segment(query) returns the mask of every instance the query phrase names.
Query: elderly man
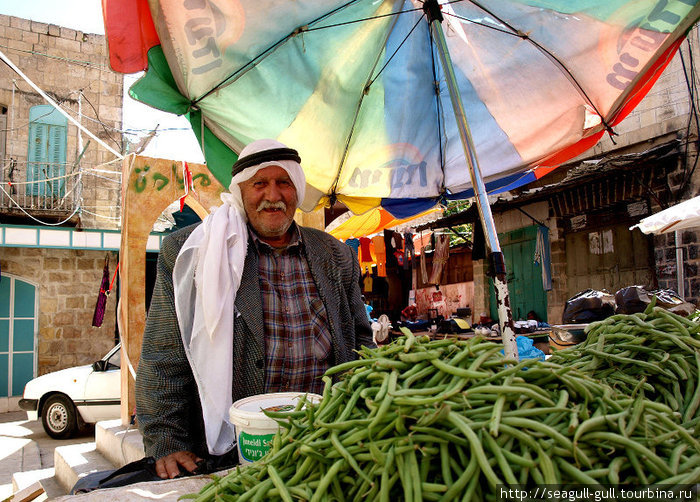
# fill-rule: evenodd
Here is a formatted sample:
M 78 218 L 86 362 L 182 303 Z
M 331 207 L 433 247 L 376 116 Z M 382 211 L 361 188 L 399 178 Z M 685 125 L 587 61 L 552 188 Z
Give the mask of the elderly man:
M 158 262 L 158 271 L 146 325 L 136 383 L 137 422 L 143 435 L 146 454 L 156 458 L 156 470 L 161 479 L 178 476 L 181 468 L 193 472 L 204 457 L 230 463 L 235 457 L 236 438 L 227 415 L 233 401 L 252 395 L 270 392 L 296 391 L 321 393 L 321 377 L 328 367 L 356 358 L 355 349 L 373 342 L 359 287 L 360 267 L 350 248 L 324 232 L 298 226 L 292 218 L 304 197 L 306 183 L 297 152 L 274 140 L 258 140 L 245 147 L 234 165 L 229 193 L 222 195 L 223 204 L 200 223 L 178 231 L 164 239 Z

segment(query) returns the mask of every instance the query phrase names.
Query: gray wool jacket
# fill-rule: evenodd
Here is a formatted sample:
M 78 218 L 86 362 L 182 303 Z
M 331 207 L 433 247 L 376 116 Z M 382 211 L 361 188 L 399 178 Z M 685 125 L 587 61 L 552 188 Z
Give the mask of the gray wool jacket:
M 196 225 L 192 225 L 172 233 L 163 240 L 157 266 L 157 275 L 144 332 L 142 350 L 137 372 L 135 394 L 138 426 L 143 436 L 146 455 L 158 458 L 182 450 L 191 451 L 204 458 L 209 457 L 205 439 L 202 414 L 196 385 L 183 346 L 175 311 L 172 272 L 178 252 Z M 335 364 L 356 359 L 355 349 L 372 345 L 371 331 L 359 287 L 360 268 L 356 257 L 351 248 L 324 232 L 299 226 L 304 253 L 328 314 Z M 257 272 L 257 255 L 251 248 L 254 244 L 250 241 L 240 286 L 235 301 L 235 314 L 232 376 L 233 382 L 232 401 L 264 392 L 265 360 L 265 348 L 261 294 Z

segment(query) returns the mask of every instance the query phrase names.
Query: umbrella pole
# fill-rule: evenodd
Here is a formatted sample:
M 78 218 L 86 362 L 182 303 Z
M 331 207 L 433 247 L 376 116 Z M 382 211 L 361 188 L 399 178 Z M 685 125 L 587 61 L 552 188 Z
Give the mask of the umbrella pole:
M 440 59 L 446 76 L 446 80 L 456 119 L 475 194 L 475 200 L 480 218 L 484 231 L 490 264 L 493 275 L 500 329 L 506 357 L 517 360 L 518 356 L 506 277 L 506 268 L 490 206 L 485 186 L 478 163 L 472 138 L 462 103 L 460 92 L 457 85 L 453 66 L 448 50 L 441 23 L 443 18 L 437 0 L 425 0 L 423 9 L 427 16 L 430 23 L 431 33 L 436 43 Z

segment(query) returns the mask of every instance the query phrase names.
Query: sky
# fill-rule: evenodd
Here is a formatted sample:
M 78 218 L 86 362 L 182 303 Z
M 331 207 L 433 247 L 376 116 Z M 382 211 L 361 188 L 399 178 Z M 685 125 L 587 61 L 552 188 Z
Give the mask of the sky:
M 203 157 L 194 135 L 186 119 L 151 108 L 132 99 L 128 95 L 127 89 L 140 75 L 125 75 L 125 81 L 123 111 L 124 129 L 128 131 L 144 131 L 143 135 L 157 126 L 159 132 L 141 155 L 193 162 L 203 162 Z M 0 14 L 19 17 L 45 23 L 54 24 L 82 31 L 88 33 L 105 34 L 100 0 L 0 0 Z M 129 135 L 130 140 L 136 139 L 133 135 Z

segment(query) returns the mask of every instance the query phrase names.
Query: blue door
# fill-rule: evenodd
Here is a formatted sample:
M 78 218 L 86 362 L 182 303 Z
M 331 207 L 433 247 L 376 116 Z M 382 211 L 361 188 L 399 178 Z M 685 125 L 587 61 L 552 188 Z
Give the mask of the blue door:
M 26 383 L 34 377 L 36 373 L 35 363 L 36 359 L 35 354 L 37 323 L 37 300 L 36 287 L 32 284 L 15 277 L 3 274 L 0 280 L 0 397 L 21 396 Z

